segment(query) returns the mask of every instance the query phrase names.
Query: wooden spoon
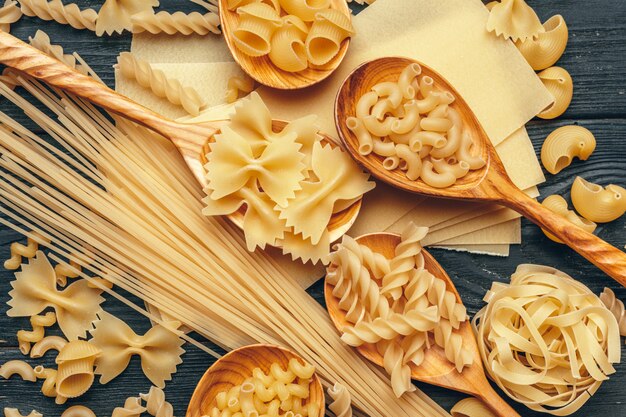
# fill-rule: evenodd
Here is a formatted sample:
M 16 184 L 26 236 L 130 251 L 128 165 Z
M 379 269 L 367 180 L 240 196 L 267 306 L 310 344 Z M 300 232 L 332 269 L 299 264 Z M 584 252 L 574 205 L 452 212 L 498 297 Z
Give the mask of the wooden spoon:
M 287 90 L 308 87 L 325 79 L 339 66 L 346 54 L 349 46 L 350 38 L 345 39 L 342 43 L 338 53 L 331 61 L 321 67 L 310 67 L 300 72 L 289 72 L 282 70 L 274 65 L 267 55 L 260 57 L 252 57 L 241 52 L 234 43 L 233 33 L 239 23 L 239 16 L 236 11 L 228 9 L 229 0 L 219 0 L 219 11 L 221 27 L 229 49 L 234 59 L 248 75 L 261 84 L 274 88 Z M 331 8 L 339 10 L 351 17 L 351 12 L 345 0 L 331 0 Z
M 212 365 L 203 376 L 196 387 L 188 406 L 186 417 L 198 417 L 211 415 L 211 411 L 216 405 L 216 397 L 219 392 L 227 391 L 234 386 L 240 385 L 248 378 L 252 376 L 253 369 L 259 367 L 264 373 L 268 374 L 272 363 L 278 363 L 285 371 L 290 360 L 296 358 L 305 363 L 298 355 L 283 347 L 260 344 L 239 348 L 228 353 Z M 308 402 L 318 403 L 319 409 L 319 415 L 314 417 L 323 417 L 325 410 L 325 395 L 322 385 L 318 376 L 315 373 L 309 386 L 310 392 Z
M 148 109 L 91 78 L 56 60 L 7 33 L 0 31 L 0 63 L 16 69 L 48 84 L 83 98 L 111 112 L 149 128 L 167 138 L 177 147 L 195 178 L 204 188 L 207 184 L 204 167 L 208 144 L 213 135 L 228 121 L 219 121 L 194 124 L 185 124 L 170 120 Z M 356 219 L 361 206 L 361 198 L 340 210 L 332 216 L 328 226 L 331 241 L 338 239 L 350 228 Z M 242 227 L 244 214 L 247 209 L 243 208 L 228 217 L 239 227 Z M 273 129 L 281 130 L 287 122 L 277 120 L 273 122 Z M 333 139 L 322 133 L 324 143 L 334 143 Z
M 621 284 L 626 287 L 626 254 L 594 235 L 585 231 L 544 207 L 517 188 L 509 178 L 502 163 L 488 137 L 470 108 L 459 93 L 442 76 L 432 69 L 412 59 L 397 57 L 386 57 L 367 62 L 355 69 L 344 82 L 336 98 L 335 109 L 335 121 L 340 137 L 353 158 L 366 168 L 377 178 L 394 186 L 412 192 L 437 197 L 495 202 L 515 210 L 555 236 Z M 382 166 L 383 157 L 372 154 L 363 157 L 358 151 L 358 140 L 346 125 L 346 117 L 355 116 L 355 107 L 357 100 L 377 83 L 385 81 L 397 81 L 402 70 L 408 65 L 415 62 L 422 66 L 422 73 L 431 77 L 440 89 L 449 91 L 457 98 L 452 105 L 461 115 L 465 127 L 473 137 L 475 147 L 487 163 L 483 168 L 470 173 L 448 188 L 436 188 L 429 186 L 420 180 L 414 181 L 408 179 L 401 170 L 387 171 Z
M 512 408 L 495 392 L 486 378 L 476 340 L 468 320 L 461 324 L 457 333 L 461 335 L 463 348 L 473 353 L 474 362 L 459 373 L 454 366 L 445 356 L 444 350 L 436 345 L 432 339 L 432 347 L 426 351 L 423 363 L 419 366 L 410 363 L 412 378 L 416 380 L 469 394 L 480 399 L 486 404 L 498 415 L 502 417 L 519 417 L 516 411 Z M 388 233 L 374 233 L 358 237 L 356 241 L 391 260 L 394 256 L 396 247 L 401 241 L 400 236 Z M 334 287 L 326 278 L 324 290 L 325 299 L 330 318 L 340 332 L 347 325 L 352 325 L 345 318 L 345 312 L 339 308 L 339 299 L 332 294 Z M 435 276 L 445 281 L 447 290 L 454 293 L 459 303 L 462 301 L 453 283 L 443 268 L 429 253 L 422 249 L 426 269 Z M 355 349 L 366 358 L 379 366 L 383 366 L 383 357 L 373 344 L 364 344 Z M 327 275 L 337 267 L 332 265 L 327 270 Z

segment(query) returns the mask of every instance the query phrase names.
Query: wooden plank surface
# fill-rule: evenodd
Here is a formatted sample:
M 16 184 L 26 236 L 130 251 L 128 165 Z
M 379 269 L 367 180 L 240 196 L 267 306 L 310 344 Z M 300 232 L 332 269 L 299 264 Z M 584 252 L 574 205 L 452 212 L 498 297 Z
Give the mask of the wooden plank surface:
M 597 150 L 588 162 L 577 162 L 557 176 L 550 176 L 541 189 L 543 195 L 558 193 L 568 196 L 570 184 L 577 174 L 602 183 L 626 184 L 626 3 L 622 0 L 555 0 L 551 1 L 529 0 L 543 20 L 557 13 L 564 15 L 570 29 L 570 41 L 566 52 L 559 64 L 571 72 L 575 85 L 575 95 L 571 106 L 563 117 L 555 121 L 534 121 L 529 124 L 529 131 L 537 151 L 548 132 L 564 124 L 578 123 L 592 130 L 598 140 Z M 533 224 L 523 221 L 523 245 L 512 246 L 510 258 L 498 258 L 435 250 L 431 251 L 447 270 L 455 282 L 472 316 L 483 304 L 481 299 L 493 280 L 505 281 L 519 263 L 535 263 L 555 266 L 576 277 L 598 294 L 606 285 L 612 287 L 621 299 L 626 300 L 626 291 L 566 247 L 550 242 Z M 25 39 L 39 29 L 47 31 L 55 43 L 60 43 L 69 51 L 78 51 L 110 86 L 114 82 L 112 66 L 118 53 L 129 48 L 130 35 L 97 38 L 91 33 L 32 18 L 25 18 L 12 28 L 12 33 Z M 99 417 L 109 415 L 114 407 L 123 405 L 125 397 L 148 391 L 150 383 L 142 374 L 138 360 L 134 359 L 127 371 L 108 385 L 97 384 L 85 396 L 67 404 L 84 404 L 92 408 Z M 186 345 L 187 351 L 177 373 L 166 389 L 167 399 L 173 403 L 176 415 L 183 415 L 194 386 L 213 359 L 196 348 Z M 620 364 L 611 378 L 576 416 L 598 417 L 603 416 L 626 417 L 626 365 Z M 0 379 L 0 408 L 11 406 L 27 412 L 34 408 L 49 416 L 58 416 L 67 406 L 56 406 L 53 401 L 39 394 L 40 384 Z M 8 293 L 13 275 L 10 271 L 0 270 L 0 361 L 23 358 L 17 349 L 16 331 L 27 326 L 27 319 L 11 319 L 6 316 Z M 112 299 L 103 304 L 106 310 L 124 319 L 138 332 L 148 330 L 148 320 Z M 626 243 L 626 217 L 598 228 L 598 235 L 622 249 Z M 448 410 L 461 396 L 444 390 L 419 385 Z M 13 231 L 0 229 L 0 259 L 7 258 L 9 244 L 20 237 Z M 162 0 L 162 5 L 169 10 L 201 10 L 189 2 L 181 0 Z M 319 283 L 310 289 L 311 295 L 322 302 L 322 287 Z M 0 103 L 0 109 L 30 126 L 24 117 L 9 111 L 4 103 Z M 100 1 L 77 1 L 80 6 L 99 7 Z M 540 415 L 521 407 L 516 407 L 524 417 Z M 42 362 L 30 360 L 33 364 L 53 365 L 53 359 L 45 358 Z

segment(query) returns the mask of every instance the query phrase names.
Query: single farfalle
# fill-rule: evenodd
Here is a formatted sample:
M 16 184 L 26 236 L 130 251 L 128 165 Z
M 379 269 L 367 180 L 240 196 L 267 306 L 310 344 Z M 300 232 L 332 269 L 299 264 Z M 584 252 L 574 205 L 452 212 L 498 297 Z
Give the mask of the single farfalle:
M 524 41 L 529 38 L 534 38 L 545 31 L 535 11 L 523 0 L 503 0 L 499 3 L 493 2 L 489 4 L 490 11 L 487 23 L 487 30 L 506 39 L 512 39 L 514 42 L 519 40 Z
M 230 116 L 229 127 L 247 140 L 251 147 L 255 156 L 259 156 L 267 145 L 274 133 L 272 127 L 272 117 L 270 111 L 261 98 L 256 92 L 252 92 L 249 96 L 239 101 L 235 106 L 235 112 Z
M 21 271 L 15 273 L 16 279 L 10 283 L 13 288 L 9 293 L 11 300 L 7 303 L 12 307 L 6 314 L 11 317 L 29 317 L 40 313 L 49 306 L 55 310 L 59 326 L 69 340 L 86 337 L 86 331 L 97 318 L 96 314 L 102 310 L 100 304 L 105 300 L 101 296 L 102 290 L 90 287 L 88 281 L 83 279 L 76 281 L 60 292 L 56 287 L 56 275 L 54 269 L 43 252 L 38 251 L 35 257 L 29 260 L 28 264 L 23 264 Z
M 288 206 L 283 208 L 277 207 L 281 211 L 280 218 L 286 220 L 287 227 L 294 227 L 295 233 L 302 234 L 304 238 L 310 238 L 312 243 L 316 244 L 320 241 L 333 213 L 333 208 L 336 203 L 343 200 L 351 200 L 360 196 L 374 188 L 375 184 L 368 180 L 369 176 L 350 160 L 350 156 L 337 147 L 316 142 L 313 147 L 312 153 L 311 168 L 317 180 L 313 181 L 305 181 L 301 183 L 302 189 L 296 193 L 295 199 L 291 200 Z
M 106 312 L 98 313 L 99 319 L 94 325 L 94 329 L 90 331 L 92 338 L 89 342 L 101 350 L 103 354 L 97 358 L 95 373 L 100 376 L 100 383 L 106 384 L 122 373 L 127 367 L 133 355 L 138 355 L 141 359 L 142 368 L 145 375 L 156 386 L 162 388 L 175 372 L 178 364 L 182 363 L 181 355 L 185 352 L 181 347 L 184 342 L 172 329 L 158 324 L 153 327 L 143 335 L 137 335 L 125 322 Z
M 315 244 L 313 244 L 310 238 L 305 238 L 300 234 L 294 233 L 292 229 L 289 229 L 284 232 L 283 238 L 277 243 L 282 247 L 282 251 L 285 255 L 289 254 L 293 260 L 301 259 L 303 263 L 310 262 L 314 264 L 320 262 L 327 263 L 328 259 L 330 243 L 330 236 L 328 230 L 324 231 L 319 241 Z
M 133 15 L 147 11 L 152 11 L 153 8 L 159 5 L 159 0 L 106 0 L 100 9 L 98 13 L 95 29 L 97 35 L 101 36 L 105 33 L 110 35 L 116 32 L 121 33 L 125 30 L 131 31 L 133 27 L 131 18 Z

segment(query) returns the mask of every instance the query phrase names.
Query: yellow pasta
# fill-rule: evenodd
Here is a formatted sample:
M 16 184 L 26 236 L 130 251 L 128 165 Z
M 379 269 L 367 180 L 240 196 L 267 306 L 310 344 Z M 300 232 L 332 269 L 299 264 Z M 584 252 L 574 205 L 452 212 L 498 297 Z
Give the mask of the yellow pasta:
M 417 64 L 409 64 L 402 72 L 398 80 L 398 86 L 401 91 L 404 98 L 408 100 L 413 99 L 417 93 L 417 92 L 412 84 L 421 73 L 421 67 Z
M 536 116 L 543 119 L 553 119 L 563 114 L 570 105 L 573 95 L 573 81 L 569 73 L 565 69 L 555 66 L 544 70 L 538 74 L 539 78 L 554 97 L 555 102 Z
M 445 159 L 431 158 L 431 161 L 435 170 L 436 171 L 441 174 L 451 173 L 456 179 L 461 178 L 469 172 L 470 168 L 469 164 L 465 161 L 462 160 L 457 162 L 454 158 Z
M 317 13 L 305 41 L 307 56 L 311 64 L 318 66 L 324 65 L 331 61 L 338 53 L 343 41 L 354 34 L 354 30 L 351 23 L 350 17 L 336 9 L 328 9 Z
M 279 0 L 281 7 L 289 14 L 294 15 L 303 20 L 309 22 L 313 21 L 318 13 L 327 10 L 331 4 L 331 0 Z
M 452 172 L 437 172 L 434 168 L 434 163 L 430 160 L 423 161 L 422 170 L 420 174 L 420 178 L 428 185 L 435 188 L 446 188 L 451 186 L 456 182 L 457 178 Z
M 12 408 L 6 407 L 3 409 L 4 417 L 43 417 L 43 414 L 40 413 L 34 410 L 33 410 L 27 415 L 22 415 L 17 408 Z
M 49 21 L 53 20 L 62 24 L 67 24 L 76 29 L 86 29 L 94 31 L 96 28 L 96 21 L 98 14 L 95 10 L 91 9 L 81 10 L 75 3 L 65 4 L 60 0 L 52 0 L 49 2 L 46 0 L 20 0 L 21 11 L 27 16 L 35 16 L 41 19 Z
M 240 94 L 245 95 L 253 91 L 254 87 L 254 81 L 250 76 L 244 75 L 243 77 L 235 76 L 228 79 L 227 86 L 227 90 L 225 96 L 225 101 L 228 103 L 233 103 L 239 98 Z
M 597 225 L 593 222 L 577 215 L 574 211 L 568 209 L 567 201 L 562 197 L 558 195 L 552 195 L 547 197 L 543 200 L 542 205 L 557 214 L 566 219 L 571 223 L 590 233 L 591 233 L 596 229 Z M 558 243 L 563 243 L 562 241 L 546 230 L 542 229 L 545 235 L 550 239 Z
M 511 38 L 514 42 L 519 40 L 523 41 L 529 38 L 533 38 L 545 31 L 533 9 L 523 0 L 501 0 L 501 2 L 492 4 L 486 28 L 490 32 L 495 32 L 496 36 L 501 36 L 506 39 Z
M 67 340 L 59 336 L 46 336 L 39 341 L 35 343 L 30 351 L 30 358 L 40 358 L 44 356 L 47 352 L 51 350 L 60 351 L 68 342 Z
M 594 135 L 587 129 L 581 126 L 573 125 L 569 125 L 558 128 L 549 134 L 542 145 L 541 152 L 541 160 L 545 169 L 552 174 L 556 174 L 571 164 L 574 157 L 578 157 L 581 160 L 587 160 L 595 149 L 596 145 L 596 141 Z
M 346 388 L 342 385 L 336 382 L 333 386 L 328 388 L 327 393 L 333 400 L 328 407 L 333 413 L 336 417 L 352 417 L 352 411 L 351 398 L 350 394 Z
M 611 184 L 604 187 L 587 181 L 580 177 L 577 177 L 572 184 L 571 193 L 572 202 L 577 212 L 587 219 L 597 223 L 604 223 L 612 221 L 622 216 L 626 211 L 626 189 L 617 185 Z
M 41 390 L 43 395 L 47 397 L 55 398 L 55 404 L 64 404 L 68 399 L 58 394 L 56 387 L 58 373 L 57 369 L 45 368 L 41 365 L 34 368 L 34 371 L 37 378 L 44 380 Z
M 362 155 L 367 155 L 372 152 L 374 147 L 372 135 L 369 132 L 365 127 L 362 120 L 356 117 L 350 117 L 346 119 L 346 124 L 348 128 L 352 131 L 357 138 L 359 146 L 357 151 Z
M 210 12 L 205 14 L 194 12 L 188 14 L 181 12 L 170 13 L 163 11 L 155 13 L 151 10 L 146 10 L 131 16 L 132 29 L 133 33 L 138 33 L 147 32 L 154 34 L 165 33 L 169 35 L 173 35 L 179 33 L 183 35 L 193 35 L 191 34 L 205 35 L 209 33 L 220 34 L 221 32 L 218 27 L 219 23 L 219 16 L 215 13 Z
M 240 17 L 239 24 L 233 32 L 233 40 L 238 49 L 247 55 L 254 57 L 266 55 L 270 52 L 272 35 L 277 28 L 281 26 L 282 21 L 277 11 L 269 5 L 259 2 L 255 2 L 240 7 L 236 10 Z
M 140 415 L 146 411 L 146 407 L 141 404 L 141 398 L 137 397 L 130 397 L 126 399 L 123 407 L 116 407 L 113 411 L 111 417 L 140 417 Z
M 620 335 L 626 336 L 626 312 L 624 304 L 621 300 L 617 299 L 615 293 L 609 288 L 605 288 L 599 297 L 608 310 L 609 309 L 616 319 L 619 327 Z
M 305 43 L 308 31 L 307 25 L 298 17 L 292 15 L 288 15 L 282 18 L 282 26 L 275 31 L 271 39 L 270 45 L 269 58 L 274 65 L 284 71 L 291 72 L 298 72 L 307 68 L 308 64 Z
M 171 404 L 165 400 L 165 395 L 162 389 L 152 386 L 147 394 L 140 394 L 140 398 L 147 404 L 145 405 L 147 413 L 154 417 L 173 417 L 173 408 Z
M 21 330 L 17 332 L 17 337 L 19 344 L 20 351 L 25 355 L 29 354 L 31 347 L 31 343 L 35 343 L 41 341 L 44 337 L 44 328 L 49 327 L 56 323 L 56 316 L 54 312 L 48 312 L 44 315 L 35 315 L 30 318 L 30 321 L 33 331 Z
M 536 39 L 530 38 L 523 41 L 518 40 L 515 44 L 518 49 L 533 69 L 539 71 L 547 68 L 553 65 L 558 61 L 565 51 L 568 40 L 568 29 L 565 21 L 561 15 L 555 15 L 543 23 L 544 32 L 539 34 Z
M 159 0 L 106 0 L 98 12 L 95 30 L 97 35 L 102 36 L 105 32 L 109 35 L 116 33 L 122 33 L 124 30 L 131 31 L 133 27 L 131 16 L 147 11 L 152 12 L 153 8 L 159 5 Z
M 80 340 L 74 340 L 65 345 L 58 355 L 55 361 L 58 365 L 58 369 L 56 385 L 56 390 L 58 395 L 68 398 L 75 398 L 80 396 L 87 392 L 93 383 L 94 379 L 94 363 L 97 357 L 101 355 L 102 351 L 98 348 L 90 343 Z
M 61 414 L 61 417 L 96 417 L 95 413 L 92 410 L 85 406 L 80 405 L 76 405 L 68 408 Z
M 4 5 L 0 9 L 0 30 L 6 32 L 10 32 L 10 25 L 18 21 L 21 17 L 23 13 L 18 5 L 16 0 L 5 0 Z
M 37 237 L 29 237 L 27 240 L 27 245 L 24 245 L 18 242 L 14 242 L 10 245 L 10 249 L 11 257 L 4 262 L 4 268 L 11 270 L 15 270 L 19 268 L 22 263 L 24 257 L 29 258 L 33 258 L 36 254 L 39 248 L 39 242 L 44 242 L 38 234 Z
M 33 369 L 27 362 L 19 360 L 12 360 L 6 362 L 0 366 L 0 376 L 6 379 L 10 378 L 14 375 L 20 376 L 22 380 L 26 381 L 35 382 L 37 378 L 36 377 Z
M 484 403 L 478 399 L 473 397 L 469 397 L 462 400 L 458 402 L 454 405 L 450 411 L 452 417 L 497 417 L 489 407 Z

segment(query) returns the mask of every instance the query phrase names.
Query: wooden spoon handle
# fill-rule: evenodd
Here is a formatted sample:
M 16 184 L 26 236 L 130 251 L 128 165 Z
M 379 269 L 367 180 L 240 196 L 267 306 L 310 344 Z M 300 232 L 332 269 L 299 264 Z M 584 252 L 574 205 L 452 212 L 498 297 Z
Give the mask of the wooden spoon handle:
M 171 139 L 190 133 L 186 126 L 169 120 L 146 108 L 132 100 L 116 92 L 92 78 L 81 73 L 5 32 L 0 31 L 0 63 L 7 65 L 42 81 L 83 98 L 114 113 L 119 114 L 130 120 L 147 127 Z
M 482 401 L 497 415 L 501 417 L 521 417 L 501 396 L 497 394 L 491 386 L 488 381 L 485 381 L 484 388 L 481 392 L 477 397 Z
M 587 232 L 546 208 L 511 184 L 499 184 L 498 189 L 502 196 L 501 203 L 511 208 L 551 233 L 618 282 L 623 286 L 626 286 L 626 254 L 593 234 Z

